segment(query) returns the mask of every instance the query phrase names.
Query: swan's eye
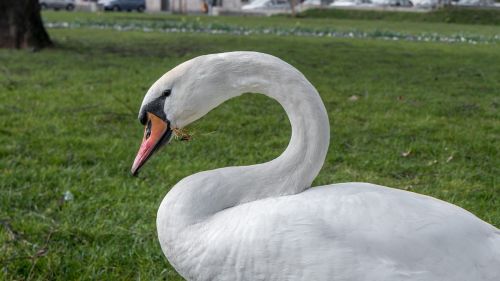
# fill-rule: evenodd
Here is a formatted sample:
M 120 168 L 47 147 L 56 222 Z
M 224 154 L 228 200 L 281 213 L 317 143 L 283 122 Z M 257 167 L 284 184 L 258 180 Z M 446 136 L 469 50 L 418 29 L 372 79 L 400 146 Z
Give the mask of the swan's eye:
M 145 131 L 145 138 L 148 139 L 150 137 L 151 133 L 151 120 L 148 120 L 148 121 Z
M 162 96 L 165 97 L 166 97 L 170 96 L 171 92 L 171 90 L 170 89 L 166 89 L 168 90 L 165 90 L 162 92 Z

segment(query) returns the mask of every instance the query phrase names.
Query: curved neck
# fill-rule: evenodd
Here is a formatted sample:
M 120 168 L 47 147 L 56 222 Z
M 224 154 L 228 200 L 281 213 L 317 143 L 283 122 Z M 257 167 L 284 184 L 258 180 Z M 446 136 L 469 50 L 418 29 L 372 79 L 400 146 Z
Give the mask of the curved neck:
M 224 96 L 217 105 L 230 98 L 249 92 L 261 93 L 274 99 L 282 105 L 290 121 L 292 129 L 291 141 L 285 151 L 277 158 L 266 163 L 249 166 L 229 167 L 194 174 L 180 181 L 168 194 L 160 206 L 158 227 L 189 225 L 201 222 L 219 211 L 245 203 L 265 198 L 296 194 L 309 187 L 323 165 L 329 143 L 329 124 L 326 110 L 317 91 L 300 72 L 288 64 L 274 57 L 266 56 L 260 58 L 250 57 L 245 62 L 246 57 L 241 55 L 220 61 L 214 66 L 220 69 L 220 64 L 238 61 L 238 68 L 230 73 L 226 73 L 224 78 L 226 90 Z

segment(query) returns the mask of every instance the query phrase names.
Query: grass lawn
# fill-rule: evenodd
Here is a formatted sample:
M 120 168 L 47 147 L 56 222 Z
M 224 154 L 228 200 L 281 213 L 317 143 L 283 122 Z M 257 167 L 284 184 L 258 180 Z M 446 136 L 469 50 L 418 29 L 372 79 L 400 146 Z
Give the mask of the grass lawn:
M 429 34 L 435 34 L 445 36 L 461 34 L 461 35 L 491 37 L 496 38 L 496 41 L 500 41 L 500 30 L 498 25 L 472 25 L 449 23 L 412 22 L 402 21 L 395 22 L 394 19 L 367 20 L 334 18 L 297 18 L 275 17 L 246 17 L 236 16 L 216 17 L 175 15 L 128 13 L 92 13 L 78 12 L 70 13 L 47 11 L 42 15 L 46 22 L 55 22 L 78 23 L 83 25 L 98 24 L 130 24 L 160 26 L 171 26 L 190 27 L 194 26 L 204 28 L 208 27 L 226 29 L 236 29 L 243 28 L 254 29 L 271 28 L 283 30 L 297 29 L 310 30 L 326 30 L 376 32 L 390 32 L 414 35 Z
M 436 197 L 463 207 L 496 226 L 500 227 L 500 162 L 498 153 L 500 145 L 500 54 L 498 44 L 454 44 L 330 38 L 262 36 L 240 36 L 186 33 L 130 32 L 79 28 L 48 30 L 58 47 L 38 52 L 0 50 L 0 261 L 0 280 L 182 280 L 168 264 L 157 242 L 155 220 L 157 207 L 170 187 L 184 177 L 199 171 L 232 165 L 243 165 L 266 161 L 278 156 L 286 147 L 290 134 L 288 120 L 277 103 L 262 96 L 249 94 L 227 102 L 190 127 L 195 137 L 191 142 L 174 142 L 145 165 L 139 178 L 129 176 L 129 170 L 142 137 L 142 127 L 137 120 L 137 113 L 143 96 L 151 84 L 166 71 L 181 62 L 201 54 L 237 50 L 256 50 L 279 56 L 302 71 L 318 89 L 329 113 L 332 138 L 328 158 L 314 185 L 353 181 L 363 181 L 401 188 Z M 102 15 L 96 15 L 110 21 L 114 17 L 148 16 L 132 14 Z M 44 18 L 69 17 L 67 13 L 46 13 Z M 285 17 L 261 20 L 295 24 Z M 75 196 L 73 200 L 63 200 L 67 190 Z M 488 32 L 488 27 L 474 26 L 470 29 Z M 257 24 L 258 19 L 248 18 L 249 24 Z M 229 21 L 237 19 L 217 18 Z

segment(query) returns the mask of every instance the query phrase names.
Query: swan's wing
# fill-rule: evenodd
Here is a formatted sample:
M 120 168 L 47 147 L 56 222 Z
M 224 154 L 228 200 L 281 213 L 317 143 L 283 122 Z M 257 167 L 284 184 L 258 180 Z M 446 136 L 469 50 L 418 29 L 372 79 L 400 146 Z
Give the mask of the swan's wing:
M 363 183 L 349 183 L 313 188 L 297 195 L 261 200 L 246 204 L 220 212 L 196 232 L 194 240 L 205 247 L 197 250 L 193 260 L 197 265 L 196 273 L 201 280 L 227 280 L 272 280 L 382 280 L 386 281 L 397 280 L 489 280 L 500 280 L 500 231 L 459 207 L 433 198 L 399 190 Z M 211 270 L 204 271 L 204 265 Z

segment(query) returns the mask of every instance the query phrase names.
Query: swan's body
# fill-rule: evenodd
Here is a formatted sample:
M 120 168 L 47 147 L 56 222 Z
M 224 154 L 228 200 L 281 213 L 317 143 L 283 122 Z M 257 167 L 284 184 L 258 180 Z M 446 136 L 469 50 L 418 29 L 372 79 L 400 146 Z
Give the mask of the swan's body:
M 199 223 L 182 229 L 168 228 L 168 221 L 164 221 L 170 206 L 163 203 L 158 218 L 159 237 L 164 251 L 172 265 L 188 280 L 323 280 L 390 281 L 417 280 L 425 281 L 446 280 L 454 281 L 487 280 L 499 280 L 500 262 L 499 255 L 500 235 L 494 228 L 463 209 L 433 198 L 399 190 L 365 183 L 346 183 L 312 188 L 296 195 L 264 199 L 226 209 Z
M 304 280 L 385 281 L 408 280 L 443 281 L 500 280 L 500 231 L 459 207 L 427 196 L 366 183 L 344 183 L 308 189 L 323 164 L 329 143 L 329 125 L 325 108 L 316 90 L 295 68 L 272 56 L 250 52 L 235 52 L 199 57 L 180 65 L 160 78 L 150 89 L 141 107 L 141 120 L 165 89 L 171 89 L 172 96 L 164 99 L 163 109 L 164 121 L 174 128 L 183 127 L 199 118 L 218 105 L 228 99 L 246 92 L 258 92 L 276 99 L 286 110 L 292 126 L 292 138 L 285 152 L 279 157 L 267 163 L 243 167 L 231 167 L 198 173 L 181 180 L 165 197 L 158 211 L 157 221 L 158 235 L 163 252 L 178 272 L 188 280 Z M 145 162 L 142 158 L 134 163 L 133 173 Z M 140 149 L 149 156 L 149 144 Z

